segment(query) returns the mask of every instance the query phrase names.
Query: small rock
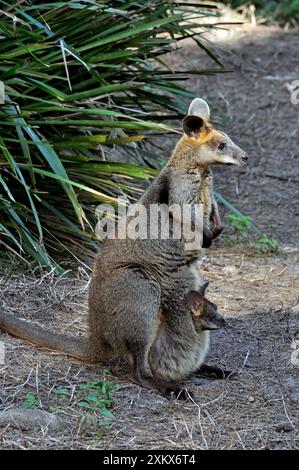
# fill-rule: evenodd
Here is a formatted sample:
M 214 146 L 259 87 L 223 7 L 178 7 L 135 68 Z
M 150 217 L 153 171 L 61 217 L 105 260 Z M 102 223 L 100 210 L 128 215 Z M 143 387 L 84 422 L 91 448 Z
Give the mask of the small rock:
M 254 402 L 255 401 L 255 397 L 251 396 L 249 396 L 248 399 L 249 402 Z
M 0 427 L 11 426 L 22 430 L 39 429 L 42 427 L 47 428 L 49 432 L 57 432 L 63 430 L 65 426 L 61 418 L 60 418 L 54 414 L 47 412 L 43 410 L 27 409 L 15 408 L 8 409 L 10 410 L 0 412 Z
M 234 266 L 225 266 L 222 270 L 224 274 L 231 275 L 235 275 L 237 274 L 239 270 Z
M 292 432 L 294 429 L 292 425 L 288 423 L 284 424 L 282 424 L 277 426 L 275 429 L 275 431 L 280 433 L 284 432 L 288 433 L 286 432 Z

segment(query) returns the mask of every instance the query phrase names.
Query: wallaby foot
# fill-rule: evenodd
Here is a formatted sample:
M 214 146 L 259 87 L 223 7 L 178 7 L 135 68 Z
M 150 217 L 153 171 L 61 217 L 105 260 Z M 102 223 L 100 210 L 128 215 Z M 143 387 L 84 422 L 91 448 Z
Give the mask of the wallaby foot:
M 200 369 L 196 371 L 196 374 L 206 377 L 217 379 L 230 379 L 235 378 L 238 376 L 237 372 L 232 371 L 230 370 L 222 369 L 221 367 L 217 366 L 213 366 L 205 364 L 203 364 L 200 368 Z
M 194 402 L 197 403 L 197 401 L 193 393 L 193 392 L 187 390 L 182 388 L 178 385 L 174 383 L 169 382 L 158 379 L 157 380 L 153 379 L 155 380 L 155 385 L 156 387 L 162 395 L 170 399 L 174 399 Z
M 182 388 L 175 384 L 165 381 L 160 380 L 156 380 L 150 377 L 140 377 L 141 376 L 135 377 L 136 381 L 142 386 L 149 389 L 156 389 L 163 396 L 171 400 L 175 399 L 178 400 L 189 401 L 197 403 L 196 399 L 193 392 L 187 390 Z

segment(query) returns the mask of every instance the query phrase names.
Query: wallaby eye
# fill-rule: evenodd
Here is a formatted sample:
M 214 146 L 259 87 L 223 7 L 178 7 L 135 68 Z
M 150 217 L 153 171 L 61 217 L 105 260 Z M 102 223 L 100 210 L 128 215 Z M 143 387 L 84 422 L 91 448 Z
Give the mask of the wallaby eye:
M 218 149 L 222 150 L 226 147 L 226 143 L 223 142 L 218 144 Z

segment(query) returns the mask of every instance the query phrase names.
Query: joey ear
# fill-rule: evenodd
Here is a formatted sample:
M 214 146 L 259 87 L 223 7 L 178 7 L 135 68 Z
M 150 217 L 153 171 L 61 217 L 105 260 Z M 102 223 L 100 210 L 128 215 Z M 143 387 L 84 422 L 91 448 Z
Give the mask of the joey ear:
M 201 117 L 192 115 L 188 115 L 184 117 L 183 122 L 183 127 L 184 133 L 190 137 L 198 138 L 199 135 L 204 126 L 204 121 Z
M 204 295 L 206 290 L 209 284 L 209 281 L 207 281 L 200 287 L 199 291 L 201 295 L 202 294 L 203 297 Z
M 189 107 L 188 114 L 189 115 L 195 115 L 200 117 L 205 120 L 209 121 L 210 117 L 210 110 L 209 106 L 206 101 L 200 98 L 195 98 L 191 103 Z
M 187 295 L 186 299 L 187 301 L 187 306 L 195 316 L 200 316 L 202 312 L 201 311 L 200 307 L 201 307 L 204 301 L 204 298 L 202 294 L 196 291 L 191 290 Z

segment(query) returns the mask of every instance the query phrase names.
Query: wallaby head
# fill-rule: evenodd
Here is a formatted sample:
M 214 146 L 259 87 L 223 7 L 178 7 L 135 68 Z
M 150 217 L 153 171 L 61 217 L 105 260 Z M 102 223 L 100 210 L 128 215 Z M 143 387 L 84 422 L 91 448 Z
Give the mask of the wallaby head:
M 209 121 L 210 117 L 210 110 L 208 104 L 200 98 L 196 98 L 191 103 L 188 111 L 188 115 L 183 118 L 183 127 L 184 135 L 180 142 L 184 145 L 188 147 L 191 152 L 190 156 L 199 163 L 209 165 L 225 164 L 226 165 L 244 165 L 248 158 L 245 152 L 232 141 L 226 134 L 221 131 L 214 129 Z
M 199 291 L 190 290 L 187 295 L 187 305 L 191 312 L 195 325 L 196 329 L 207 330 L 213 330 L 222 328 L 225 324 L 224 318 L 218 313 L 217 309 L 217 305 L 210 301 L 205 298 L 205 292 L 209 283 L 210 282 L 205 282 L 201 287 Z

